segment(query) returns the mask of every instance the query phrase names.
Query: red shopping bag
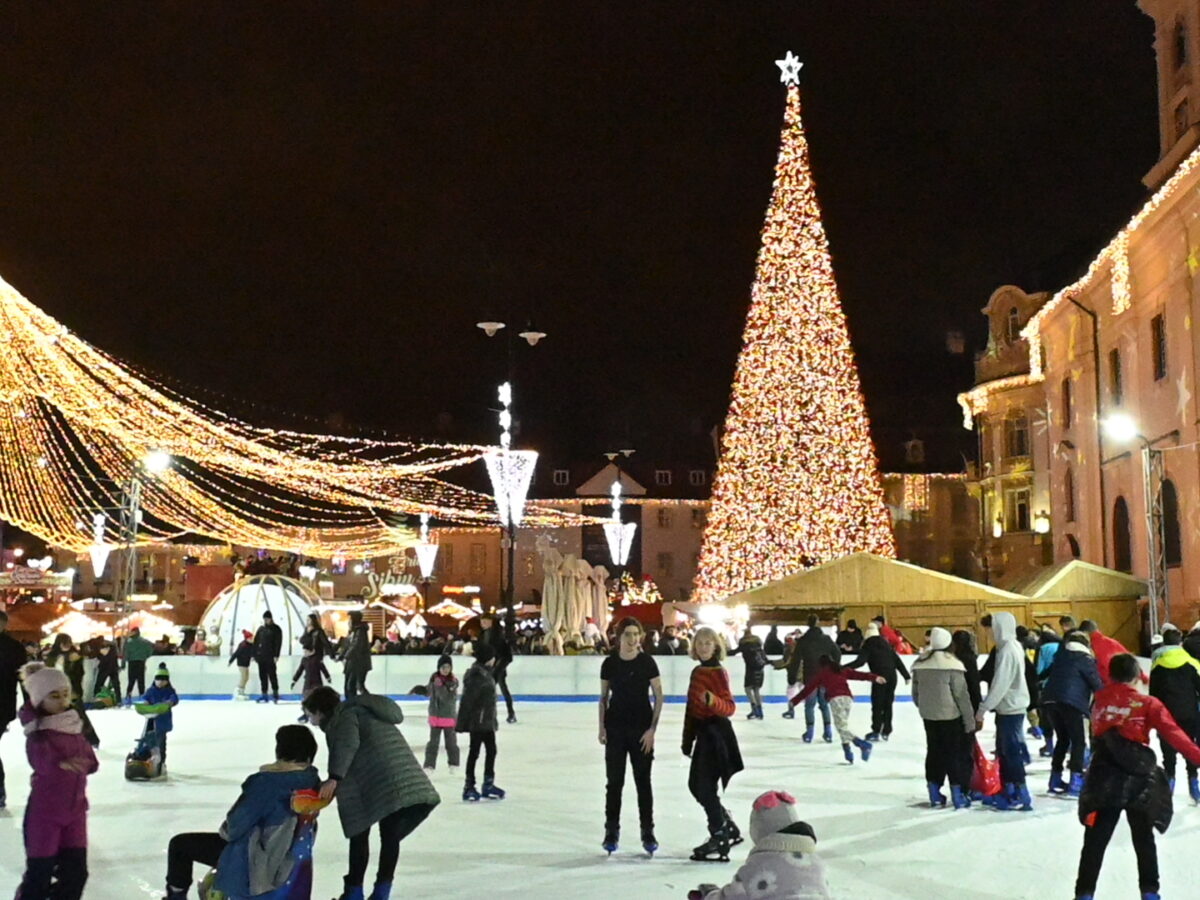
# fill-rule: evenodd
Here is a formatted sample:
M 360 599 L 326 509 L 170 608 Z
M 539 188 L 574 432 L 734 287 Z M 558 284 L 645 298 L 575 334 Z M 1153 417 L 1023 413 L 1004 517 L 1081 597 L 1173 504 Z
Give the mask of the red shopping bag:
M 973 752 L 973 763 L 974 767 L 970 787 L 972 791 L 983 796 L 993 796 L 1000 793 L 1002 787 L 999 763 L 988 756 L 977 739 L 975 738 Z

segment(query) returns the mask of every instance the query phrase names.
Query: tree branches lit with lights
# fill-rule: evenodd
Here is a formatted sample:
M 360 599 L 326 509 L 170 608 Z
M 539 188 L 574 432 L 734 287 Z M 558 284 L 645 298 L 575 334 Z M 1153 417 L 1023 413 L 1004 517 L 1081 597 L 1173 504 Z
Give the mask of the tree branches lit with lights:
M 695 583 L 697 600 L 711 602 L 859 550 L 893 557 L 894 547 L 856 368 L 811 173 L 797 78 L 800 64 L 790 52 L 779 64 L 788 93 L 784 126 L 740 356 L 736 368 L 718 468 Z

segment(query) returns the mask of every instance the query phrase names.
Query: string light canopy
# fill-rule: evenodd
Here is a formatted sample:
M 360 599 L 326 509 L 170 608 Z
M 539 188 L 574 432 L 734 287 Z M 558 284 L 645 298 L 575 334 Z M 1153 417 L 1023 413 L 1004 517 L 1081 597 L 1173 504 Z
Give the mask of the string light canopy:
M 489 447 L 324 435 L 256 427 L 193 399 L 88 344 L 0 279 L 0 517 L 56 546 L 93 554 L 101 566 L 107 548 L 129 544 L 115 513 L 99 518 L 102 511 L 121 510 L 133 477 L 140 471 L 140 508 L 145 513 L 134 542 L 143 546 L 193 533 L 237 544 L 327 557 L 339 552 L 360 558 L 388 554 L 416 542 L 411 529 L 394 527 L 396 517 L 427 514 L 442 521 L 484 525 L 497 522 L 492 497 L 440 479 L 438 475 L 479 461 Z M 602 520 L 537 506 L 526 511 L 531 523 L 546 527 L 585 524 Z
M 892 558 L 895 551 L 857 372 L 813 182 L 797 84 L 799 61 L 790 54 L 778 62 L 787 91 L 787 105 L 772 195 L 767 212 L 741 350 L 735 372 L 722 449 L 696 575 L 694 600 L 708 603 L 860 550 Z

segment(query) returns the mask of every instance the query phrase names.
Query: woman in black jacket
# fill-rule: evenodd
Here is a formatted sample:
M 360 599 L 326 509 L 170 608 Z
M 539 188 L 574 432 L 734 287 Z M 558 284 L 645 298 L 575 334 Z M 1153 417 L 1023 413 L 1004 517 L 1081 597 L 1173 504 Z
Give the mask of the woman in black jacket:
M 299 640 L 302 650 L 312 650 L 314 655 L 320 660 L 327 655 L 331 655 L 332 649 L 317 613 L 309 613 L 305 630 Z

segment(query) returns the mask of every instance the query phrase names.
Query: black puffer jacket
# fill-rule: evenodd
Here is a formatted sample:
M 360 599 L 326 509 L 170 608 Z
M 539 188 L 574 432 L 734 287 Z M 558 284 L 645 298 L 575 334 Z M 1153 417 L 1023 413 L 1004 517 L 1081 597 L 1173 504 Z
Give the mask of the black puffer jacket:
M 1115 730 L 1110 730 L 1095 740 L 1093 755 L 1079 800 L 1078 811 L 1080 822 L 1086 825 L 1089 814 L 1104 809 L 1133 810 L 1147 815 L 1159 833 L 1166 833 L 1173 815 L 1171 791 L 1164 771 L 1158 766 L 1155 752 L 1148 747 L 1126 739 Z
M 796 643 L 796 648 L 801 660 L 801 676 L 805 682 L 815 677 L 819 667 L 820 656 L 828 656 L 834 663 L 840 663 L 841 657 L 841 652 L 832 638 L 827 635 L 818 626 L 811 626 Z
M 462 694 L 455 728 L 456 732 L 489 731 L 496 731 L 498 726 L 496 712 L 496 682 L 492 670 L 486 665 L 476 662 L 465 673 L 462 684 Z

